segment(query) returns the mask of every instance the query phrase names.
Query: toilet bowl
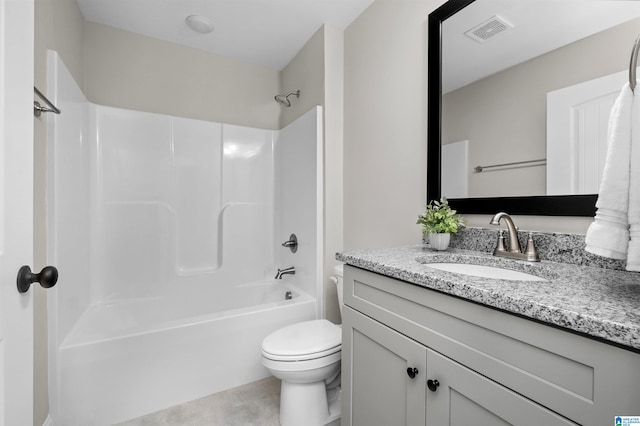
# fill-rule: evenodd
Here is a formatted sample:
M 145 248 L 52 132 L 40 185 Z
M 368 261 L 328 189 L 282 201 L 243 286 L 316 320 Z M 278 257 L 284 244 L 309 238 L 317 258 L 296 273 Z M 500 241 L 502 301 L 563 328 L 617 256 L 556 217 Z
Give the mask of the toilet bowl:
M 262 362 L 270 373 L 281 380 L 280 421 L 281 426 L 322 426 L 340 419 L 340 397 L 341 333 L 341 327 L 325 319 L 320 319 L 293 324 L 277 330 L 266 337 L 262 344 Z M 341 291 L 342 284 L 342 264 L 335 268 L 337 277 L 335 281 Z M 339 290 L 339 304 L 343 296 Z

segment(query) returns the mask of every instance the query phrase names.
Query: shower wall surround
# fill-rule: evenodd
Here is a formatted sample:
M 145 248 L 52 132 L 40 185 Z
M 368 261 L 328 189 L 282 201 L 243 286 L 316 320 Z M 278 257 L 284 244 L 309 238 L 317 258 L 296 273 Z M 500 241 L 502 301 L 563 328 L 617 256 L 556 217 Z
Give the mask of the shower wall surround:
M 99 106 L 91 105 L 91 135 L 97 135 L 98 141 L 95 155 L 96 205 L 98 217 L 94 230 L 98 243 L 93 254 L 99 298 L 116 298 L 141 297 L 158 292 L 158 286 L 174 287 L 178 283 L 188 284 L 189 277 L 215 273 L 225 287 L 262 279 L 267 265 L 273 265 L 273 132 L 269 131 Z
M 66 70 L 57 72 L 59 78 L 68 80 L 55 96 L 63 102 L 67 97 L 71 106 L 65 109 L 65 118 L 73 116 L 73 122 L 82 123 L 83 130 L 60 127 L 50 140 L 61 141 L 50 151 L 52 166 L 48 179 L 55 200 L 50 205 L 50 211 L 48 228 L 55 233 L 49 242 L 50 256 L 66 275 L 58 297 L 67 297 L 59 331 L 63 337 L 92 302 L 107 300 L 119 300 L 173 291 L 185 291 L 204 274 L 215 274 L 216 286 L 230 286 L 263 279 L 269 267 L 275 266 L 273 239 L 274 219 L 273 187 L 274 147 L 278 132 L 107 107 L 88 103 Z M 312 283 L 305 290 L 315 296 L 315 288 Z
M 60 281 L 48 297 L 50 410 L 53 420 L 68 424 L 109 424 L 262 378 L 269 374 L 260 363 L 260 344 L 263 336 L 287 324 L 315 318 L 322 312 L 322 110 L 316 107 L 279 132 L 89 104 L 56 53 L 49 52 L 49 94 L 64 112 L 49 125 L 48 192 L 48 261 L 60 269 Z M 279 245 L 295 232 L 301 245 L 295 256 Z M 295 266 L 298 272 L 282 281 L 273 279 L 276 268 Z M 293 300 L 284 300 L 285 291 L 293 291 Z

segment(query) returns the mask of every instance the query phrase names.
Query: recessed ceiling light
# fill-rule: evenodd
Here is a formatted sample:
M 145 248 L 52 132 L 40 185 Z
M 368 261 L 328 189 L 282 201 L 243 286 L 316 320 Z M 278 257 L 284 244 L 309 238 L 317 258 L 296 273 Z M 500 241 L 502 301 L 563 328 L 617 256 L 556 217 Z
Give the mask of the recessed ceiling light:
M 187 25 L 187 26 L 196 32 L 203 34 L 211 33 L 214 29 L 212 21 L 206 17 L 199 15 L 191 15 L 184 19 Z

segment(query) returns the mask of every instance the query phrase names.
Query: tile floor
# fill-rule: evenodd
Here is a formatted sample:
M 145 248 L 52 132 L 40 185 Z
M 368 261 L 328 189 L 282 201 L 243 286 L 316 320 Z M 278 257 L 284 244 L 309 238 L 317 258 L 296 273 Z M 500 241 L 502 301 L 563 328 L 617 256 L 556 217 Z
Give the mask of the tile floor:
M 279 426 L 278 420 L 280 397 L 280 381 L 272 376 L 268 378 L 169 408 L 118 424 L 117 426 L 272 426 Z

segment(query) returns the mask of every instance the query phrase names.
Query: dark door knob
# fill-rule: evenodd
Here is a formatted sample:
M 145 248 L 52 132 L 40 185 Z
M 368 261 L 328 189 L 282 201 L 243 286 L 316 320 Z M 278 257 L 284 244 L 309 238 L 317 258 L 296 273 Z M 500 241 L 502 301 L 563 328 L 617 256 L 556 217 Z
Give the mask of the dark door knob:
M 435 392 L 437 391 L 437 389 L 440 385 L 439 381 L 437 380 L 433 380 L 429 379 L 428 381 L 427 379 L 427 385 L 430 391 Z
M 417 368 L 413 368 L 409 367 L 408 369 L 407 367 L 407 373 L 410 378 L 415 378 L 418 373 L 418 369 Z
M 32 283 L 37 282 L 44 288 L 48 288 L 52 287 L 56 284 L 58 277 L 58 272 L 56 268 L 52 266 L 47 266 L 42 269 L 40 273 L 36 274 L 33 274 L 29 266 L 22 266 L 18 272 L 17 279 L 17 288 L 20 293 L 24 293 L 28 291 Z

